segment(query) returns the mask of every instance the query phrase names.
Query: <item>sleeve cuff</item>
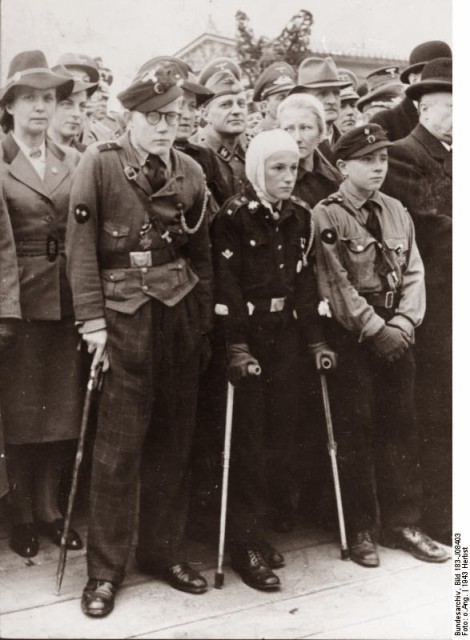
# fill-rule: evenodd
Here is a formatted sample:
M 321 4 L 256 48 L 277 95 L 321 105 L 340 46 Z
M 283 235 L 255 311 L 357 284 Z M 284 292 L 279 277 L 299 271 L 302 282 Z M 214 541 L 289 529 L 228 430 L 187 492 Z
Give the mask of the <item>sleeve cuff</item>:
M 390 325 L 398 328 L 404 331 L 410 338 L 414 338 L 414 326 L 410 319 L 405 316 L 401 315 L 394 315 L 388 323 Z
M 106 321 L 104 317 L 100 317 L 102 318 L 98 318 L 76 323 L 77 324 L 79 333 L 82 335 L 86 333 L 92 333 L 101 330 L 106 329 Z
M 375 312 L 365 325 L 360 333 L 359 342 L 363 342 L 366 338 L 371 338 L 376 335 L 381 328 L 385 325 L 385 321 L 377 314 Z

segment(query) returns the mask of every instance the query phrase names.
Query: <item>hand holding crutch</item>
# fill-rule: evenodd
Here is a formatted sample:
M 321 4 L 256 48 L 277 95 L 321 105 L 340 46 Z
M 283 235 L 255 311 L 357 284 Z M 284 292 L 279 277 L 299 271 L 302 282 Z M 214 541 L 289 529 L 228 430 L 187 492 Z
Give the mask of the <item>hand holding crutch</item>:
M 349 559 L 349 552 L 347 542 L 339 476 L 336 455 L 337 445 L 335 441 L 334 436 L 326 374 L 326 372 L 335 368 L 337 364 L 337 357 L 336 353 L 330 350 L 326 343 L 321 343 L 317 346 L 316 359 L 316 365 L 320 375 L 322 394 L 327 431 L 328 445 L 328 449 L 331 461 L 333 479 L 337 508 L 340 537 L 341 555 L 342 559 Z
M 100 390 L 102 382 L 102 375 L 107 362 L 106 352 L 102 351 L 100 360 L 93 360 L 90 371 L 81 423 L 79 437 L 73 471 L 72 483 L 67 505 L 67 509 L 61 541 L 59 559 L 56 577 L 56 594 L 60 596 L 60 591 L 65 569 L 67 550 L 66 543 L 70 527 L 73 509 L 78 483 L 79 472 L 83 456 L 85 439 L 93 393 L 95 389 Z
M 219 589 L 222 588 L 224 581 L 223 564 L 225 543 L 228 489 L 230 458 L 234 397 L 234 386 L 241 378 L 254 375 L 258 377 L 261 373 L 261 368 L 258 362 L 249 352 L 248 345 L 242 344 L 229 345 L 228 351 L 229 359 L 229 381 L 227 385 L 227 393 L 226 416 L 224 440 L 222 488 L 219 537 L 218 560 L 214 586 Z

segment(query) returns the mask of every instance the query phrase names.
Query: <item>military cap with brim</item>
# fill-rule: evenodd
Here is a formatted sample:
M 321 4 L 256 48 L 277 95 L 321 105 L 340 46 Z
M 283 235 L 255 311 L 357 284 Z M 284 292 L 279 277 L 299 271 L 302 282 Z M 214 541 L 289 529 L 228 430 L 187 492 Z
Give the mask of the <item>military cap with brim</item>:
M 5 102 L 12 90 L 16 87 L 26 86 L 38 89 L 48 89 L 57 88 L 63 85 L 63 94 L 69 95 L 73 88 L 73 79 L 56 74 L 49 67 L 45 56 L 43 52 L 38 50 L 20 52 L 12 60 L 9 67 L 6 83 L 0 90 L 0 102 Z
M 97 65 L 94 59 L 90 56 L 83 54 L 69 53 L 61 55 L 57 62 L 58 65 L 62 65 L 66 67 L 76 67 L 81 69 L 87 73 L 91 83 L 97 83 L 100 78 L 100 73 Z
M 298 71 L 298 83 L 290 92 L 290 94 L 296 93 L 300 93 L 309 88 L 317 89 L 326 88 L 345 88 L 352 84 L 351 80 L 346 81 L 340 79 L 336 65 L 332 58 L 328 56 L 327 58 L 314 57 L 306 58 L 301 64 Z
M 269 95 L 273 95 L 282 91 L 287 91 L 293 88 L 296 83 L 296 75 L 294 69 L 288 64 L 284 62 L 275 62 L 264 69 L 254 84 L 253 95 L 253 101 L 258 102 L 262 100 Z
M 208 103 L 212 98 L 225 95 L 236 94 L 246 91 L 240 81 L 228 70 L 223 70 L 216 73 L 209 78 L 205 87 L 210 90 L 213 95 L 205 102 Z
M 359 126 L 349 130 L 340 137 L 336 143 L 333 149 L 335 160 L 348 160 L 362 157 L 377 150 L 391 146 L 392 144 L 388 139 L 384 130 L 380 125 L 369 123 L 368 124 Z
M 442 41 L 427 41 L 415 47 L 410 54 L 409 62 L 409 66 L 403 70 L 399 79 L 404 83 L 409 84 L 409 75 L 412 73 L 420 73 L 426 63 L 434 59 L 443 57 L 452 58 L 452 51 L 448 44 Z
M 351 83 L 352 90 L 356 91 L 359 83 L 358 77 L 354 72 L 349 69 L 342 67 L 338 67 L 337 70 L 339 79 L 342 81 Z
M 350 86 L 340 90 L 340 98 L 341 102 L 350 100 L 354 100 L 358 101 L 359 97 L 358 93 L 354 90 L 353 86 Z
M 421 77 L 421 81 L 407 87 L 405 91 L 408 98 L 412 100 L 417 100 L 425 94 L 440 92 L 452 92 L 452 58 L 437 58 L 426 63 L 423 69 Z
M 137 76 L 129 87 L 118 94 L 117 97 L 124 108 L 145 113 L 156 110 L 170 103 L 183 95 L 183 92 L 181 88 L 182 78 L 175 78 L 174 68 L 156 64 L 158 65 L 149 69 Z
M 200 73 L 198 78 L 198 82 L 206 86 L 207 86 L 208 80 L 215 74 L 221 71 L 230 71 L 240 82 L 242 77 L 242 71 L 240 67 L 233 59 L 226 57 L 219 57 L 214 59 L 203 68 Z
M 73 88 L 69 95 L 85 91 L 89 97 L 97 90 L 99 82 L 84 82 L 77 79 L 69 69 L 62 65 L 55 65 L 51 70 L 60 75 L 72 79 L 74 83 Z M 62 98 L 62 92 L 59 86 L 58 93 L 58 98 L 60 99 L 65 99 L 66 96 Z
M 172 56 L 158 56 L 153 58 L 140 67 L 137 77 L 142 74 L 160 65 L 169 68 L 173 68 L 173 73 L 177 82 L 182 80 L 180 86 L 190 92 L 196 95 L 197 106 L 200 106 L 210 98 L 213 97 L 213 93 L 199 82 L 193 73 L 189 64 L 179 58 Z

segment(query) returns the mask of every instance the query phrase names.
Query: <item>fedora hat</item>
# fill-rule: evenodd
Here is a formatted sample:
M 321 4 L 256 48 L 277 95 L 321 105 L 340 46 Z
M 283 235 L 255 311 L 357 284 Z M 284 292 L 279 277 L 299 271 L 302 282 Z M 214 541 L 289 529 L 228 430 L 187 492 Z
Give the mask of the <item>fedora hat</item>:
M 64 94 L 69 95 L 73 89 L 73 79 L 56 74 L 49 67 L 45 56 L 43 52 L 38 50 L 20 52 L 11 60 L 8 72 L 6 83 L 0 91 L 0 102 L 4 102 L 8 96 L 15 87 L 26 86 L 38 89 L 50 89 L 62 86 Z
M 97 89 L 99 84 L 98 82 L 91 82 L 87 83 L 77 79 L 69 69 L 62 65 L 56 65 L 52 67 L 52 71 L 57 74 L 71 79 L 73 80 L 73 89 L 67 95 L 62 98 L 63 93 L 61 89 L 58 90 L 59 99 L 64 99 L 69 95 L 81 92 L 82 91 L 86 91 L 89 98 Z
M 409 66 L 403 70 L 399 79 L 404 83 L 409 84 L 409 77 L 410 73 L 418 73 L 422 71 L 424 66 L 427 62 L 437 58 L 452 58 L 452 51 L 448 44 L 442 41 L 428 41 L 414 47 L 410 55 L 409 62 Z
M 330 87 L 340 89 L 345 88 L 352 84 L 351 79 L 341 79 L 338 72 L 336 65 L 332 58 L 328 56 L 327 58 L 313 57 L 309 57 L 302 61 L 298 71 L 298 83 L 289 93 L 299 93 L 305 88 L 326 88 Z
M 417 100 L 425 94 L 439 92 L 452 92 L 452 58 L 444 57 L 431 60 L 426 63 L 422 71 L 421 81 L 408 86 L 405 91 L 408 98 L 412 100 Z
M 76 67 L 81 69 L 88 74 L 91 83 L 97 83 L 100 79 L 100 73 L 97 64 L 93 58 L 85 54 L 69 53 L 61 55 L 57 62 L 57 65 L 62 65 L 66 67 Z

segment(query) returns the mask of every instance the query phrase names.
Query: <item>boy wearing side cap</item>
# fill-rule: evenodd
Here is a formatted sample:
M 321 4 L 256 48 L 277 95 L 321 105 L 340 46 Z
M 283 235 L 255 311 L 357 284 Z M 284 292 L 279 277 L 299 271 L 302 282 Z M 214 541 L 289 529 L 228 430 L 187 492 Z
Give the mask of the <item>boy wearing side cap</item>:
M 399 201 L 384 195 L 379 191 L 387 172 L 389 142 L 381 126 L 370 124 L 354 128 L 339 138 L 334 150 L 337 164 L 344 180 L 339 190 L 314 208 L 317 273 L 319 290 L 331 319 L 327 325 L 327 340 L 338 353 L 341 365 L 331 379 L 332 407 L 351 559 L 366 567 L 378 567 L 379 559 L 375 542 L 375 492 L 380 506 L 380 542 L 385 546 L 405 549 L 420 560 L 443 563 L 449 557 L 446 551 L 421 530 L 421 483 L 418 459 L 418 435 L 414 420 L 414 361 L 412 349 L 414 330 L 422 321 L 425 309 L 424 269 L 415 241 L 414 227 L 409 215 Z

